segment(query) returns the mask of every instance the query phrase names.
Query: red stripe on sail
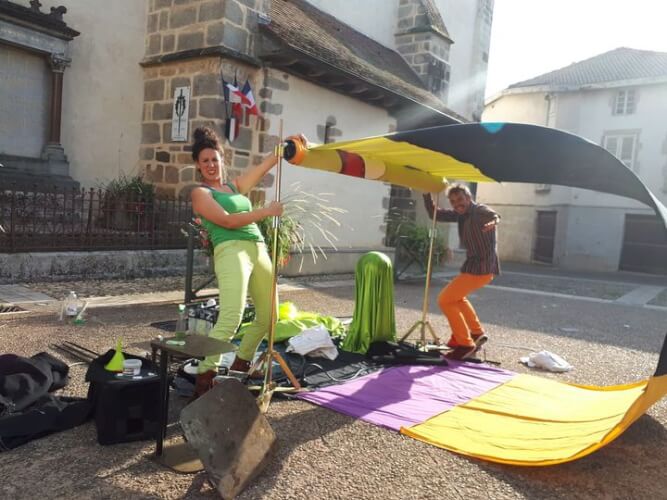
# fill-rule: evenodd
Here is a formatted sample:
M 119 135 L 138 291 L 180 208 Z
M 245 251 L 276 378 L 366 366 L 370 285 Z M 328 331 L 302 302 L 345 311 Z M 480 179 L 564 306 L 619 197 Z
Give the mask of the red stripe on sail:
M 365 178 L 365 163 L 362 157 L 356 154 L 338 150 L 338 153 L 341 159 L 342 167 L 340 173 L 350 176 Z

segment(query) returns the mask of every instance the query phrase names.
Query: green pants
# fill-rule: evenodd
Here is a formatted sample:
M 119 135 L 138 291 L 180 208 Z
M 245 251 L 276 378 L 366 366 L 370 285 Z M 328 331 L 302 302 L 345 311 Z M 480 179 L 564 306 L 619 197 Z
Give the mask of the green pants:
M 232 338 L 240 325 L 248 294 L 250 295 L 255 306 L 255 320 L 245 331 L 237 356 L 248 361 L 252 360 L 258 345 L 269 332 L 271 317 L 272 264 L 264 243 L 245 240 L 234 240 L 224 242 L 216 246 L 214 252 L 214 264 L 220 295 L 219 302 L 220 308 L 217 323 L 209 333 L 211 337 L 226 341 Z M 215 369 L 221 356 L 209 356 L 199 366 L 199 373 Z M 276 296 L 275 306 L 277 311 L 278 300 Z

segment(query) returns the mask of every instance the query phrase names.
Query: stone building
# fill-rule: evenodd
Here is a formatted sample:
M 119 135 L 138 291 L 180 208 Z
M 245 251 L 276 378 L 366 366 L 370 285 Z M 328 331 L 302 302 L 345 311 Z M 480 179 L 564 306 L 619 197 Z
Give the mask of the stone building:
M 343 140 L 407 129 L 479 119 L 482 109 L 493 0 L 420 0 L 222 0 L 59 0 L 68 10 L 59 28 L 68 35 L 49 33 L 63 42 L 55 52 L 65 55 L 69 65 L 63 83 L 61 152 L 67 156 L 69 168 L 51 172 L 87 186 L 123 174 L 140 174 L 157 185 L 160 194 L 185 197 L 196 181 L 188 144 L 194 128 L 207 124 L 223 135 L 229 108 L 224 99 L 223 82 L 249 83 L 262 115 L 243 120 L 237 137 L 225 145 L 225 162 L 232 177 L 260 160 L 277 143 L 281 122 L 284 135 L 302 131 L 314 142 Z M 293 167 L 285 167 L 282 182 L 287 195 L 297 182 L 303 191 L 335 193 L 335 204 L 348 210 L 337 233 L 341 246 L 327 265 L 349 267 L 360 253 L 383 246 L 386 209 L 396 206 L 412 219 L 417 216 L 413 193 L 405 189 Z M 64 13 L 57 3 L 0 0 L 0 27 L 24 27 L 28 16 L 50 18 Z M 26 60 L 36 56 L 47 61 L 44 49 L 20 45 L 0 28 L 0 57 L 7 52 Z M 35 157 L 42 154 L 34 143 L 29 150 L 18 150 L 14 139 L 0 144 L 0 163 L 9 156 Z M 271 197 L 274 180 L 270 175 L 255 197 Z M 48 109 L 47 77 L 43 77 L 42 114 Z M 14 99 L 3 90 L 0 109 Z M 11 163 L 15 174 L 26 167 Z M 0 168 L 0 183 L 7 176 Z M 9 20 L 7 9 L 17 14 Z

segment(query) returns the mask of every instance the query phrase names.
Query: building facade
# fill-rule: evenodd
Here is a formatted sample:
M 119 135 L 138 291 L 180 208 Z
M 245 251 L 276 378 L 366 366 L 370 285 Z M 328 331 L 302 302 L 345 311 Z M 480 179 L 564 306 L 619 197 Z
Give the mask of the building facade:
M 511 86 L 488 102 L 483 117 L 485 121 L 502 121 L 527 123 L 557 128 L 583 137 L 605 148 L 626 164 L 663 203 L 667 202 L 667 125 L 663 117 L 667 111 L 667 54 L 621 48 Z M 595 270 L 619 270 L 667 273 L 667 241 L 657 219 L 649 208 L 626 198 L 574 188 L 546 185 L 485 185 L 479 185 L 479 197 L 503 212 L 503 225 L 499 245 L 502 258 L 525 262 L 541 262 L 572 269 Z
M 250 86 L 261 116 L 243 116 L 236 136 L 225 142 L 225 163 L 232 177 L 269 153 L 282 135 L 303 131 L 313 142 L 337 141 L 421 127 L 477 120 L 482 113 L 493 0 L 458 1 L 452 0 L 223 0 L 68 0 L 52 1 L 0 0 L 0 57 L 17 62 L 0 76 L 9 82 L 23 68 L 41 83 L 28 90 L 33 108 L 25 107 L 23 119 L 30 129 L 19 129 L 5 117 L 0 117 L 0 127 L 11 132 L 0 143 L 0 181 L 26 174 L 90 187 L 122 175 L 140 174 L 166 196 L 186 197 L 197 182 L 188 144 L 194 128 L 207 124 L 224 136 L 231 110 L 224 83 Z M 334 193 L 335 204 L 347 210 L 337 229 L 339 259 L 348 268 L 363 251 L 384 247 L 386 211 L 393 206 L 416 219 L 415 196 L 409 190 L 286 166 L 282 178 L 283 194 L 297 189 L 317 193 Z M 33 32 L 59 40 L 56 48 L 23 44 L 14 32 L 21 31 L 31 19 Z M 0 109 L 14 110 L 22 83 L 15 81 L 0 94 Z M 59 83 L 50 74 L 54 54 L 61 58 L 61 98 L 52 93 Z M 254 195 L 258 200 L 273 197 L 274 178 L 268 175 L 264 184 Z M 45 151 L 54 151 L 60 167 L 30 167 L 29 160 L 48 161 Z M 60 117 L 49 112 L 59 102 Z M 60 137 L 51 130 L 59 124 Z
M 138 154 L 141 136 L 141 108 L 143 100 L 143 76 L 139 63 L 143 57 L 146 12 L 143 3 L 132 0 L 106 2 L 82 0 L 53 1 L 49 0 L 1 0 L 0 5 L 0 165 L 0 182 L 9 185 L 17 181 L 31 185 L 35 183 L 95 187 L 122 174 L 130 175 L 137 172 L 139 167 Z

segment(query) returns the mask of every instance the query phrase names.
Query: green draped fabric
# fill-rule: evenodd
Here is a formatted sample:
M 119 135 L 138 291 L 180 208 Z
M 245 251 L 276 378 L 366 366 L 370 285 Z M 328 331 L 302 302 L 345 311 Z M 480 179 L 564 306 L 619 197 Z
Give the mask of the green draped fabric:
M 373 341 L 396 341 L 392 266 L 390 258 L 381 252 L 369 252 L 360 258 L 356 266 L 355 279 L 355 308 L 353 318 L 347 335 L 342 344 L 342 350 L 365 354 Z

